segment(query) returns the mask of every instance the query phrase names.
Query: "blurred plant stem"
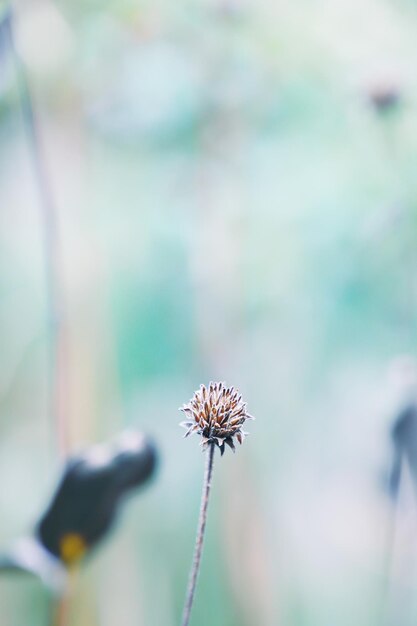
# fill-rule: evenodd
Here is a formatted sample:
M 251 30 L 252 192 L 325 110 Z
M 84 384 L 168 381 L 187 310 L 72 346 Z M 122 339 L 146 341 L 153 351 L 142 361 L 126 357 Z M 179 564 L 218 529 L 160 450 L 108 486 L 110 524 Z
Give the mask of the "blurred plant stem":
M 382 568 L 382 589 L 380 606 L 376 621 L 376 625 L 389 626 L 390 620 L 390 611 L 391 595 L 394 583 L 393 578 L 393 568 L 396 528 L 396 523 L 399 513 L 398 508 L 398 493 L 401 485 L 402 467 L 402 458 L 399 467 L 399 476 L 398 489 L 394 495 L 394 502 L 389 504 L 389 509 L 387 513 L 387 519 L 384 540 L 384 560 Z
M 200 511 L 192 566 L 191 568 L 188 586 L 182 619 L 182 626 L 188 626 L 190 619 L 191 613 L 196 587 L 197 580 L 200 567 L 207 516 L 208 505 L 211 486 L 213 468 L 215 444 L 210 443 L 207 450 L 206 457 L 206 465 L 202 493 Z
M 63 592 L 58 597 L 54 599 L 52 609 L 51 626 L 68 626 L 69 622 L 71 602 L 77 577 L 78 569 L 79 568 L 75 567 L 69 570 L 68 575 Z
M 381 605 L 381 615 L 377 622 L 378 626 L 404 626 L 413 624 L 414 584 L 416 572 L 417 548 L 415 541 L 416 507 L 414 478 L 409 464 L 409 460 L 402 455 L 399 461 L 398 472 L 398 480 L 387 526 L 386 539 L 383 595 Z
M 41 136 L 30 87 L 25 67 L 16 47 L 15 34 L 15 15 L 13 9 L 10 5 L 8 15 L 5 21 L 6 30 L 11 55 L 14 65 L 22 114 L 31 157 L 33 170 L 39 194 L 41 216 L 47 296 L 49 339 L 49 384 L 50 388 L 48 413 L 55 432 L 57 448 L 61 457 L 65 457 L 68 451 L 68 431 L 65 413 L 65 403 L 63 397 L 66 361 L 66 343 L 64 339 L 62 318 L 63 314 L 63 306 L 61 284 L 60 249 L 57 227 L 57 214 L 55 202 L 49 181 L 42 147 Z

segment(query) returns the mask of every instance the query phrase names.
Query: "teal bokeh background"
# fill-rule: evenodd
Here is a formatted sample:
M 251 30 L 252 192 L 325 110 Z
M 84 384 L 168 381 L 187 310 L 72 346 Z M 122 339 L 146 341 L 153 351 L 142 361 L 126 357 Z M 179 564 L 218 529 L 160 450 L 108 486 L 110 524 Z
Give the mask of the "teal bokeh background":
M 73 451 L 112 437 L 131 426 L 152 433 L 159 445 L 162 459 L 155 483 L 129 502 L 112 537 L 83 567 L 72 604 L 71 623 L 80 626 L 178 625 L 193 546 L 204 461 L 196 440 L 183 440 L 178 410 L 202 381 L 223 380 L 240 388 L 256 421 L 249 428 L 251 434 L 237 454 L 217 458 L 205 551 L 193 618 L 198 626 L 366 626 L 378 623 L 385 580 L 386 532 L 391 507 L 383 484 L 390 465 L 389 427 L 397 409 L 415 390 L 417 190 L 414 171 L 417 164 L 417 7 L 413 1 L 283 1 L 129 2 L 24 2 L 16 2 L 16 43 L 33 92 L 50 187 L 55 197 L 64 355 L 60 397 Z M 0 542 L 3 547 L 30 529 L 53 489 L 61 465 L 50 415 L 50 333 L 41 204 L 20 106 L 16 70 L 6 44 L 0 39 L 0 498 Z M 18 576 L 0 579 L 1 626 L 46 625 L 49 596 L 40 583 Z M 415 579 L 396 579 L 411 619 L 417 611 L 411 592 Z M 391 94 L 396 101 L 384 108 L 376 102 L 379 94 Z

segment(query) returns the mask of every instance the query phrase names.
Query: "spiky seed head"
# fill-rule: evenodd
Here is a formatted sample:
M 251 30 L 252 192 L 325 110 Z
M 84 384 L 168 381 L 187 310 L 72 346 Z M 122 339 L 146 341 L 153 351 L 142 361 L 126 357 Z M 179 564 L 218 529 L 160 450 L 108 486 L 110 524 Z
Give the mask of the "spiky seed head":
M 244 422 L 249 419 L 254 419 L 247 411 L 247 406 L 238 390 L 233 387 L 228 387 L 222 382 L 210 382 L 208 386 L 202 385 L 194 394 L 191 400 L 180 408 L 187 419 L 179 424 L 187 429 L 185 437 L 195 433 L 201 436 L 200 444 L 204 451 L 210 443 L 219 446 L 222 455 L 225 449 L 225 443 L 235 452 L 234 438 L 241 444 L 246 434 L 242 429 Z

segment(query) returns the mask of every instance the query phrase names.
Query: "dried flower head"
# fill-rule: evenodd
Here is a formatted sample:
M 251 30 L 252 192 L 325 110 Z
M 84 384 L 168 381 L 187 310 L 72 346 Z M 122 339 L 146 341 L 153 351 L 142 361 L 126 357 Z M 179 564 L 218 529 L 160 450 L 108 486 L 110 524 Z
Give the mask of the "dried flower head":
M 221 382 L 210 382 L 208 388 L 202 384 L 189 402 L 179 409 L 185 413 L 187 419 L 180 424 L 187 429 L 185 437 L 193 433 L 201 434 L 201 444 L 204 451 L 211 442 L 218 445 L 223 455 L 226 443 L 234 451 L 234 437 L 241 444 L 246 434 L 241 428 L 247 419 L 255 419 L 247 411 L 246 406 L 238 390 L 233 387 L 227 387 Z

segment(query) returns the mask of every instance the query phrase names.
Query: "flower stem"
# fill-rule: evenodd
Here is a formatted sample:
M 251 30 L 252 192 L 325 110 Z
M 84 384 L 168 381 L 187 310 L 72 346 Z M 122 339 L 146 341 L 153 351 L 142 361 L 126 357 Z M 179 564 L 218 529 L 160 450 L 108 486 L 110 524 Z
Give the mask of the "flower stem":
M 182 619 L 182 626 L 188 626 L 196 588 L 197 579 L 200 567 L 204 537 L 207 518 L 207 513 L 213 468 L 215 444 L 210 443 L 207 451 L 205 473 L 203 485 L 197 533 L 192 566 L 191 568 L 188 586 Z
M 50 184 L 43 152 L 40 130 L 26 69 L 16 47 L 15 38 L 15 14 L 10 5 L 4 23 L 4 27 L 15 72 L 23 120 L 35 178 L 38 188 L 40 203 L 41 224 L 43 239 L 47 297 L 49 336 L 50 390 L 48 402 L 51 422 L 54 426 L 58 449 L 61 456 L 65 457 L 68 451 L 68 427 L 63 396 L 66 391 L 66 367 L 67 361 L 63 325 L 63 296 L 61 286 L 60 248 L 58 239 L 57 212 L 53 192 Z
M 72 568 L 68 573 L 64 588 L 61 593 L 60 596 L 54 599 L 52 607 L 51 622 L 51 626 L 68 626 L 70 621 L 71 603 L 78 575 L 78 568 Z

